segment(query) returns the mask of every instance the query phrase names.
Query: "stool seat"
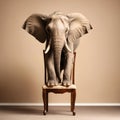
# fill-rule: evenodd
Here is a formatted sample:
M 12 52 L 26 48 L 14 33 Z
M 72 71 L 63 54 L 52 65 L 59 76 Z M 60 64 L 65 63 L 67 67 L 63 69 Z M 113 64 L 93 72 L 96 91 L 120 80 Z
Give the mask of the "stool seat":
M 68 87 L 67 87 L 60 85 L 55 86 L 51 87 L 46 86 L 48 85 L 43 85 L 43 87 L 41 88 L 46 89 L 76 89 L 76 85 L 73 84 L 71 85 Z

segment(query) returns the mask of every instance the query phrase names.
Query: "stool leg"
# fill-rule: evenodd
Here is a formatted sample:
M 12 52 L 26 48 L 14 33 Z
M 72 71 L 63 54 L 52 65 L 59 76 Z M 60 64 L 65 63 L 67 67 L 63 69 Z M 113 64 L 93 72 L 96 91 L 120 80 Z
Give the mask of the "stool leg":
M 46 110 L 48 113 L 48 92 L 46 92 Z
M 43 114 L 46 115 L 46 113 L 48 110 L 48 94 L 46 90 L 44 88 L 42 93 L 43 97 L 44 109 Z
M 73 113 L 73 115 L 77 114 L 75 112 L 75 106 L 76 94 L 76 90 L 73 90 L 71 93 L 71 110 Z

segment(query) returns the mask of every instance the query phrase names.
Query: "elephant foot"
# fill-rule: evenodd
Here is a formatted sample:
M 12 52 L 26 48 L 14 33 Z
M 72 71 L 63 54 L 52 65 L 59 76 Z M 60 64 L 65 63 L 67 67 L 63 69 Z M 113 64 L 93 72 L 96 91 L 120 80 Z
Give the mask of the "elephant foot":
M 71 84 L 70 80 L 63 80 L 62 85 L 66 87 L 69 87 Z
M 48 80 L 47 85 L 48 87 L 52 87 L 58 85 L 58 83 L 54 80 Z

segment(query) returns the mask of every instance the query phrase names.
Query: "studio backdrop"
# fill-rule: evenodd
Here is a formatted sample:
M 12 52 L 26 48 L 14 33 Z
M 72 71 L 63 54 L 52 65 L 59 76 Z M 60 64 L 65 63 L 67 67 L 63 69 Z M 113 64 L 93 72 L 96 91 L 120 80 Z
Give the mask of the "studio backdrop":
M 42 103 L 42 86 L 44 83 L 44 72 L 43 49 L 45 48 L 45 44 L 40 43 L 33 37 L 22 29 L 22 26 L 27 17 L 34 13 L 40 13 L 48 15 L 55 11 L 61 11 L 65 13 L 75 12 L 79 12 L 83 14 L 88 18 L 92 25 L 93 29 L 90 33 L 85 35 L 81 37 L 80 44 L 76 51 L 77 52 L 76 59 L 75 79 L 77 88 L 77 96 L 76 103 L 120 103 L 120 22 L 120 1 L 118 0 L 58 0 L 60 1 L 54 0 L 0 0 L 0 57 L 0 104 L 5 103 Z M 50 94 L 50 103 L 69 103 L 69 94 L 59 95 Z

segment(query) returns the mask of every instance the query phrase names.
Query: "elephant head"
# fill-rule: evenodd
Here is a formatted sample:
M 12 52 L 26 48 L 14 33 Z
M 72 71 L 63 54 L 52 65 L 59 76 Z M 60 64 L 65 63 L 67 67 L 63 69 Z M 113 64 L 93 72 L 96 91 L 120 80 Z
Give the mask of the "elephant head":
M 29 17 L 28 17 L 23 26 L 23 30 L 24 29 L 38 40 L 42 43 L 46 42 L 47 43 L 45 53 L 48 53 L 51 48 L 54 52 L 54 61 L 55 71 L 58 78 L 59 80 L 60 78 L 60 66 L 61 56 L 61 52 L 63 48 L 63 47 L 70 52 L 73 52 L 73 48 L 70 46 L 69 46 L 68 42 L 73 42 L 77 39 L 78 39 L 83 35 L 87 33 L 88 33 L 89 30 L 93 28 L 89 22 L 86 17 L 79 13 L 76 13 L 64 14 L 60 12 L 54 12 L 54 13 L 48 16 L 40 14 L 34 14 Z

